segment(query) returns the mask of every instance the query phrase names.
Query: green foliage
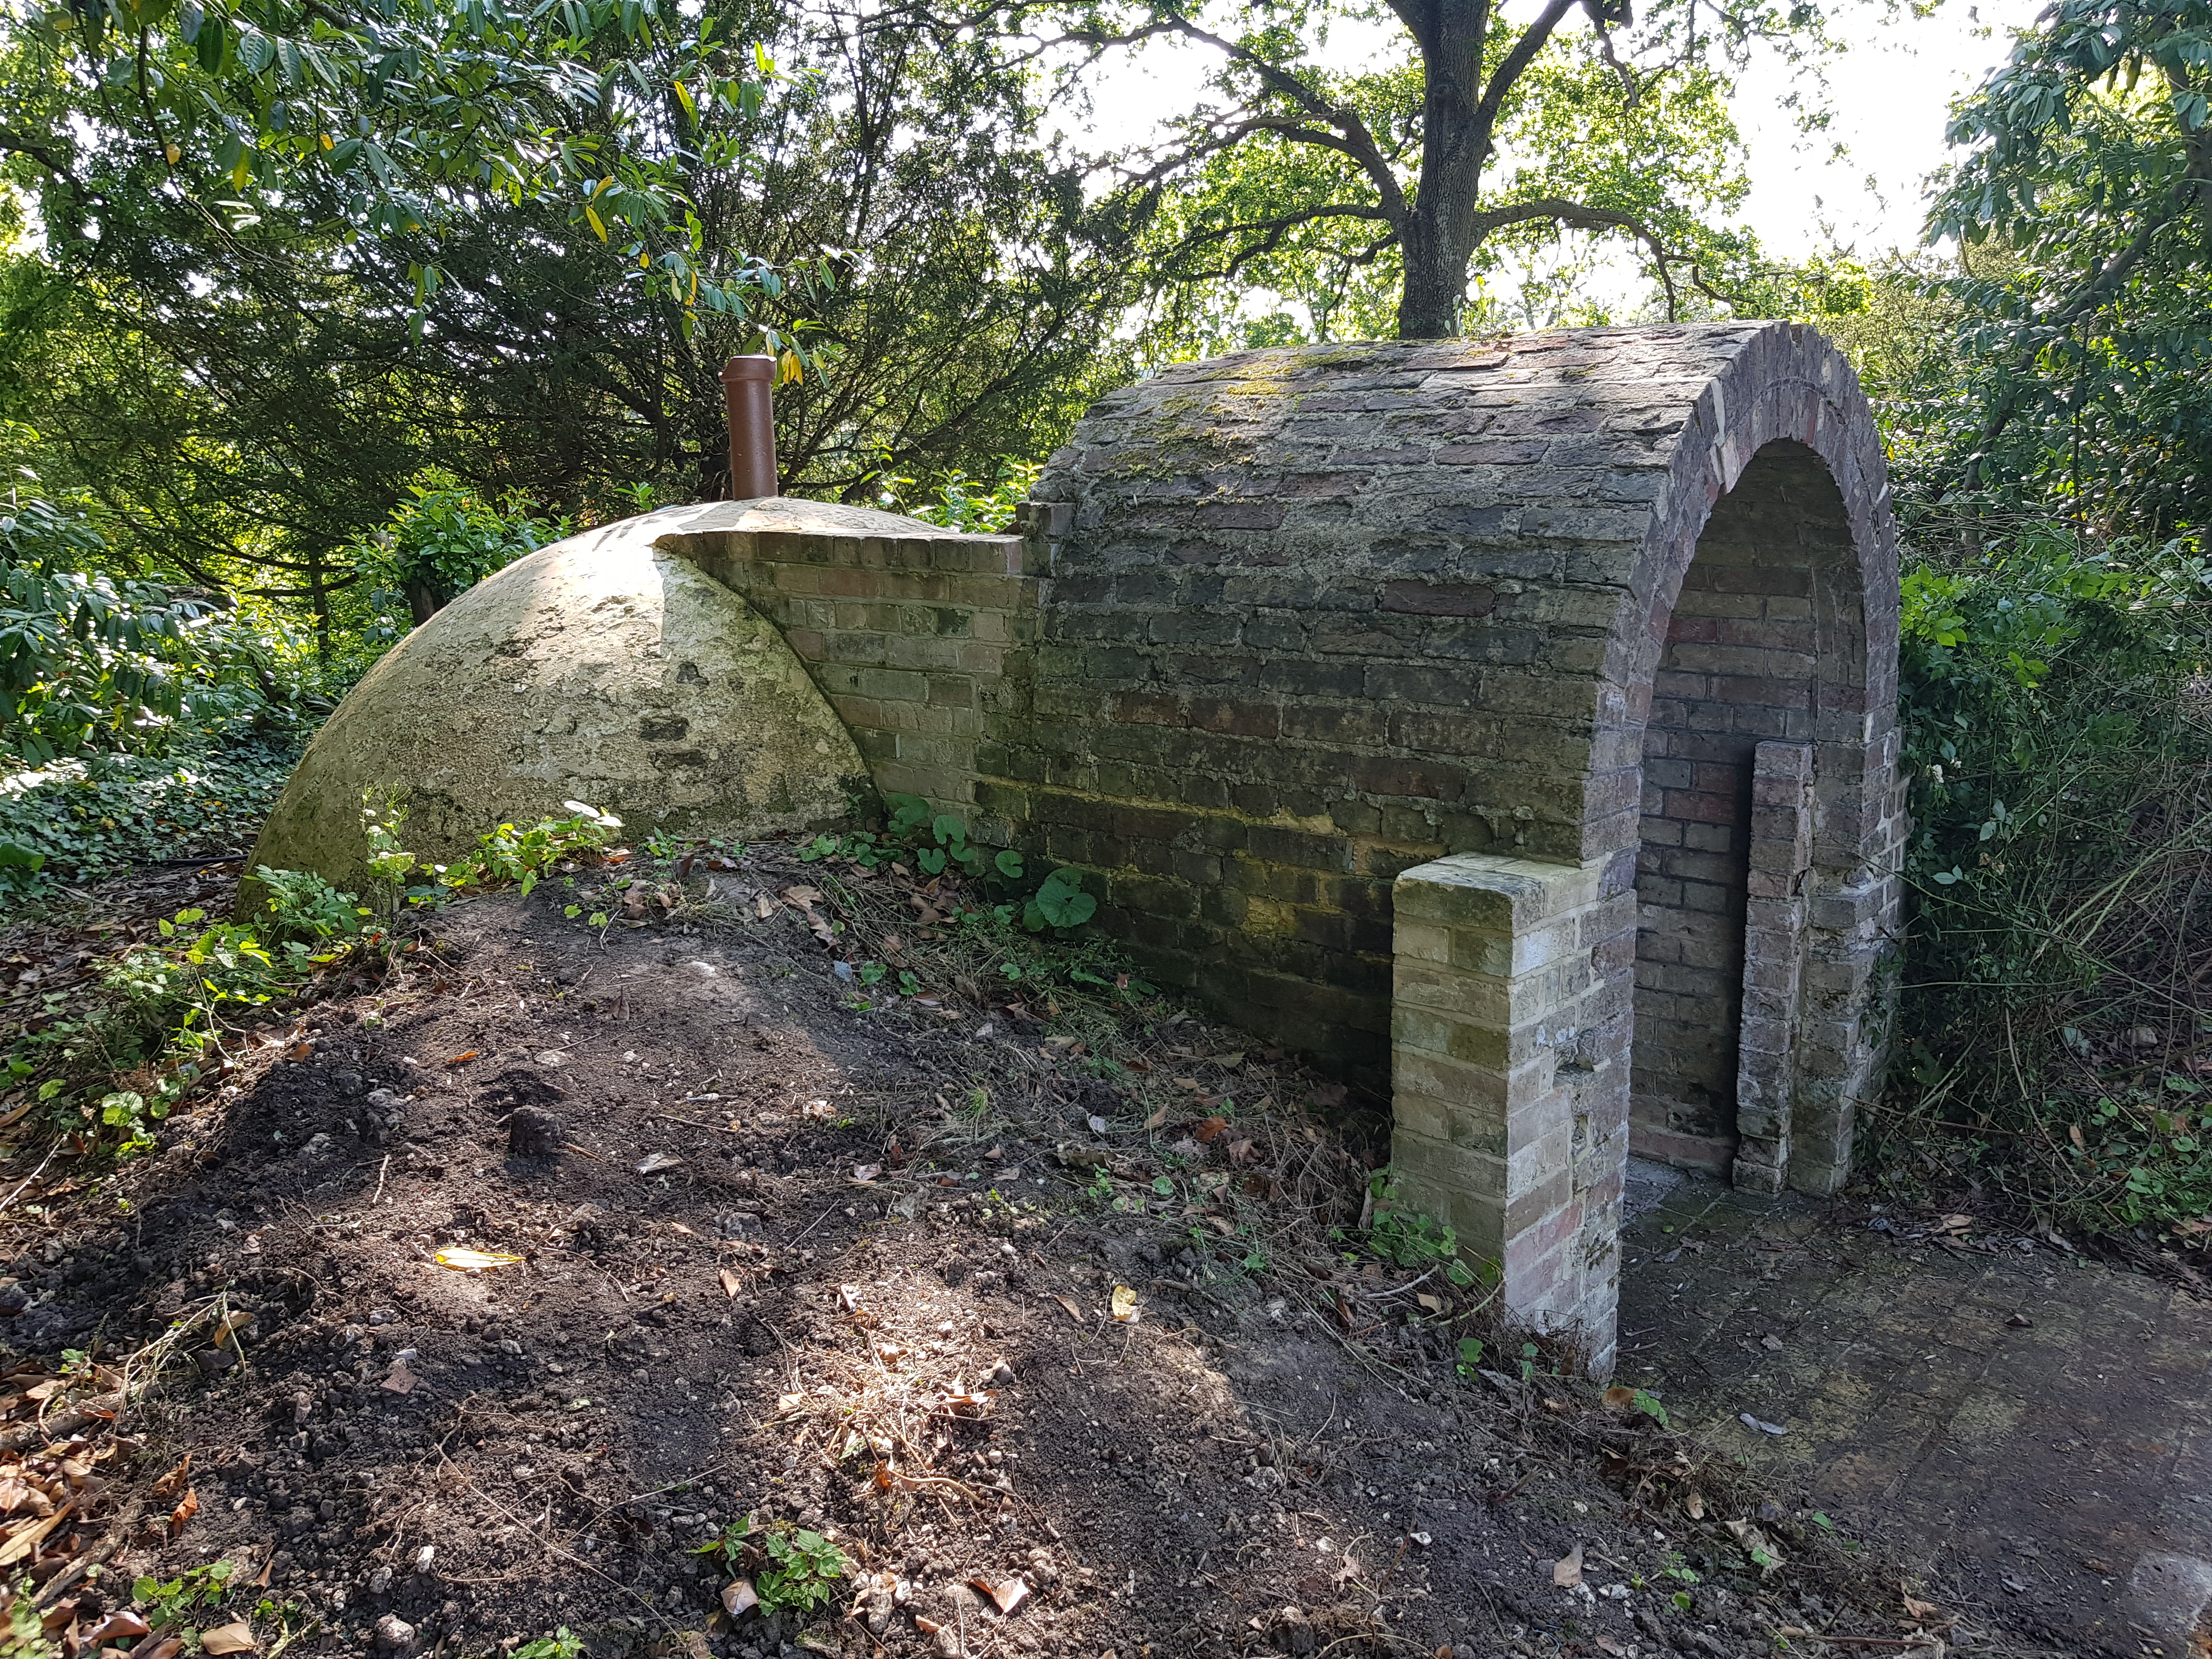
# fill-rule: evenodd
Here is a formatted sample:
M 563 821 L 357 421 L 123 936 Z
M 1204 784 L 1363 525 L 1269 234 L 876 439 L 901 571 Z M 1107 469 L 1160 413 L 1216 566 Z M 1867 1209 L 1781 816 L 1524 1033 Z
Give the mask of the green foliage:
M 532 1639 L 514 1650 L 510 1659 L 581 1659 L 586 1651 L 584 1643 L 562 1626 L 549 1635 Z
M 434 469 L 409 487 L 409 495 L 359 551 L 356 562 L 371 581 L 396 590 L 419 621 L 479 580 L 520 556 L 569 534 L 573 526 L 568 519 L 548 520 L 534 515 L 529 499 L 520 491 L 506 491 L 495 504 L 465 486 L 448 471 Z
M 2212 841 L 2212 714 L 2203 691 L 2212 665 L 2212 568 L 2193 543 L 2078 542 L 2063 526 L 2025 526 L 1972 554 L 1914 559 L 1904 578 L 1901 661 L 1913 828 L 1905 868 L 1911 901 L 1899 1028 L 1885 1153 L 1889 1180 L 1976 1170 L 2084 1230 L 2146 1227 L 2188 1232 L 2212 1206 L 2191 1084 L 2179 1061 L 2201 1042 L 2204 1020 L 2181 963 L 2212 920 L 2202 872 Z
M 154 1127 L 219 1063 L 237 1016 L 297 994 L 321 975 L 350 961 L 382 956 L 401 946 L 393 929 L 400 907 L 433 905 L 459 891 L 518 885 L 526 892 L 555 864 L 592 858 L 607 846 L 620 822 L 580 802 L 568 803 L 575 816 L 523 829 L 504 823 L 480 837 L 471 854 L 450 866 L 431 866 L 429 882 L 403 890 L 400 881 L 420 865 L 399 842 L 404 813 L 389 802 L 364 805 L 364 823 L 382 896 L 367 904 L 313 873 L 258 869 L 261 908 L 246 921 L 216 920 L 192 908 L 157 924 L 158 939 L 126 949 L 102 974 L 106 1006 L 88 1024 L 63 1023 L 15 1044 L 3 1077 L 10 1086 L 33 1085 L 39 1099 L 65 1113 L 79 1105 L 88 1066 L 106 1075 L 153 1055 L 153 1090 L 96 1091 L 82 1103 L 110 1146 L 126 1158 L 154 1146 Z
M 1955 341 L 1964 421 L 1938 484 L 1958 501 L 2063 514 L 2100 534 L 2161 539 L 2207 523 L 2212 507 L 2212 194 L 2204 183 L 2212 137 L 2212 3 L 2197 0 L 2143 8 L 2126 0 L 2061 0 L 2019 37 L 2010 60 L 1954 110 L 1948 137 L 1966 158 L 1942 175 L 1929 228 L 1964 243 L 1963 268 L 1943 285 L 1960 310 Z
M 777 1522 L 758 1540 L 766 1560 L 754 1576 L 755 1589 L 763 1609 L 769 1613 L 789 1611 L 805 1615 L 826 1603 L 853 1565 L 840 1549 L 817 1532 Z
M 955 469 L 932 478 L 927 498 L 916 498 L 917 479 L 882 472 L 872 478 L 878 507 L 969 533 L 996 533 L 1008 529 L 1042 469 L 1042 463 L 1002 455 L 989 475 L 979 477 Z
M 1405 1207 L 1398 1202 L 1396 1190 L 1389 1182 L 1388 1170 L 1370 1176 L 1370 1194 L 1373 1207 L 1367 1235 L 1367 1245 L 1379 1258 L 1402 1267 L 1441 1268 L 1451 1283 L 1462 1287 L 1474 1284 L 1476 1275 L 1459 1260 L 1459 1243 L 1455 1228 L 1421 1212 Z
M 232 854 L 251 843 L 296 760 L 298 739 L 289 729 L 266 733 L 247 732 L 228 741 L 199 735 L 159 757 L 112 756 L 58 761 L 48 766 L 0 778 L 0 900 L 21 901 L 67 881 L 81 884 L 106 878 L 137 863 L 215 854 Z
M 1467 331 L 1598 320 L 1577 296 L 1602 240 L 1632 249 L 1674 302 L 1694 275 L 1707 285 L 1755 252 L 1748 234 L 1726 226 L 1746 191 L 1741 149 L 1728 107 L 1731 69 L 1754 39 L 1796 58 L 1826 49 L 1820 12 L 1808 4 L 1759 4 L 1733 13 L 1728 30 L 1700 27 L 1693 5 L 1667 0 L 1619 15 L 1555 7 L 1527 20 L 1492 7 L 1402 14 L 1407 36 L 1375 68 L 1346 73 L 1329 48 L 1332 25 L 1374 15 L 1352 7 L 1233 5 L 1198 24 L 1176 8 L 1138 3 L 1084 10 L 1078 33 L 1103 43 L 1170 35 L 1218 54 L 1208 94 L 1133 167 L 1161 277 L 1150 349 L 1168 357 L 1302 338 L 1430 337 Z
M 751 1537 L 751 1524 L 749 1517 L 726 1525 L 721 1534 L 706 1544 L 694 1547 L 691 1553 L 720 1557 L 723 1566 L 734 1568 L 742 1561 L 744 1551 Z
M 1080 872 L 1068 869 L 1053 871 L 1024 907 L 1024 925 L 1036 933 L 1047 928 L 1072 929 L 1088 922 L 1097 912 L 1097 899 L 1082 889 Z
M 235 1564 L 225 1559 L 185 1571 L 178 1577 L 164 1581 L 152 1576 L 141 1576 L 132 1586 L 133 1604 L 142 1611 L 149 1626 L 157 1632 L 198 1623 L 188 1616 L 220 1607 L 228 1593 L 228 1582 L 237 1571 Z
M 0 514 L 0 742 L 33 767 L 90 750 L 132 753 L 158 752 L 162 737 L 181 722 L 204 726 L 258 707 L 262 666 L 254 640 L 227 623 L 215 605 L 179 595 L 159 581 L 113 575 L 98 568 L 106 543 L 82 510 L 57 503 L 19 485 Z

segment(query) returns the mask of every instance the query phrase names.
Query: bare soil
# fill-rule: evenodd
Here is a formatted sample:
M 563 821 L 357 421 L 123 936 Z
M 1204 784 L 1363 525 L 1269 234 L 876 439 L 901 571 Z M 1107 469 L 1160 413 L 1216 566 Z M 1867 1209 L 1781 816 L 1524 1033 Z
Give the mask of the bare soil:
M 1131 1000 L 1110 1030 L 1032 1002 L 886 996 L 840 974 L 808 906 L 779 898 L 809 872 L 757 850 L 741 872 L 600 932 L 564 915 L 558 888 L 458 904 L 377 984 L 349 981 L 237 1037 L 228 1081 L 165 1127 L 161 1151 L 114 1170 L 46 1166 L 12 1212 L 0 1331 L 17 1359 L 0 1411 L 24 1481 L 74 1497 L 75 1514 L 12 1557 L 56 1634 L 89 1632 L 130 1601 L 133 1578 L 235 1563 L 225 1619 L 246 1615 L 263 1652 L 489 1654 L 565 1626 L 593 1653 L 1189 1656 L 1253 1653 L 1752 1655 L 1821 1628 L 1899 1640 L 1898 1579 L 1813 1526 L 1802 1493 L 1765 1492 L 1659 1423 L 1489 1331 L 1480 1291 L 1362 1249 L 1371 1146 L 1334 1088 L 1160 998 Z M 748 1565 L 695 1553 L 741 1518 L 822 1530 L 852 1568 L 811 1615 L 726 1613 L 722 1594 Z M 471 1270 L 438 1259 L 466 1249 L 520 1258 Z M 1731 1521 L 1788 1560 L 1763 1572 Z M 1481 1371 L 1456 1364 L 1460 1335 L 1488 1341 Z

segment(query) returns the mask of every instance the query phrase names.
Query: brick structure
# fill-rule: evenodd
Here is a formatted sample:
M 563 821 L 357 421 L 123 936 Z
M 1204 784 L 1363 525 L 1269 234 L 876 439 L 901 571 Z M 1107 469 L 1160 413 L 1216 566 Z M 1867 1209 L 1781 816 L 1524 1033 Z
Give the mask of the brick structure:
M 1092 879 L 1105 923 L 1158 974 L 1345 1071 L 1395 1077 L 1396 1166 L 1407 1193 L 1504 1266 L 1508 1306 L 1610 1363 L 1621 1164 L 1629 1146 L 1759 1188 L 1832 1191 L 1848 1171 L 1854 1109 L 1877 1078 L 1882 1009 L 1876 972 L 1896 913 L 1903 819 L 1895 768 L 1896 555 L 1880 439 L 1850 366 L 1815 332 L 1790 325 L 1734 324 L 1273 349 L 1180 367 L 1099 400 L 1041 478 L 1016 536 L 966 537 L 890 515 L 782 500 L 659 514 L 680 547 L 776 622 L 851 729 L 881 788 L 922 794 Z
M 1875 970 L 1896 912 L 1903 819 L 1895 770 L 1896 553 L 1880 440 L 1849 364 L 1809 329 L 1750 324 L 1259 351 L 1178 368 L 1099 401 L 1032 493 L 1074 509 L 1043 609 L 1032 721 L 986 751 L 985 796 L 1061 858 L 1101 872 L 1110 922 L 1162 971 L 1200 988 L 1244 1022 L 1358 1068 L 1390 1052 L 1397 1116 L 1394 1160 L 1407 1194 L 1504 1265 L 1506 1303 L 1531 1324 L 1575 1334 L 1598 1370 L 1610 1364 L 1621 1162 L 1629 1146 L 1760 1186 L 1831 1190 L 1847 1173 L 1854 1107 L 1877 1079 L 1881 1008 Z

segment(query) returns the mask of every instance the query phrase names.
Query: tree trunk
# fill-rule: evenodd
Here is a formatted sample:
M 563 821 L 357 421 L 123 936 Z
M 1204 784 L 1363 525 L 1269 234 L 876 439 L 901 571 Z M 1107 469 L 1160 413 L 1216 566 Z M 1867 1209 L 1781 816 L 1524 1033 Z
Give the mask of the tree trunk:
M 1474 243 L 1474 223 L 1491 147 L 1488 121 L 1480 118 L 1482 46 L 1490 10 L 1486 0 L 1426 0 L 1399 9 L 1420 47 L 1425 72 L 1423 150 L 1419 177 L 1408 223 L 1401 231 L 1405 282 L 1398 316 L 1398 336 L 1407 340 L 1455 337 Z

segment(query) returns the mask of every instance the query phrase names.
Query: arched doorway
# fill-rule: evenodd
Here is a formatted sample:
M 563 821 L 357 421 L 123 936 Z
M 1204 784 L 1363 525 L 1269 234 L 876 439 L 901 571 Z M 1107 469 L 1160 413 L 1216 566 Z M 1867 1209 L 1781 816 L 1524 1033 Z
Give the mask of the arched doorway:
M 1777 1191 L 1786 1176 L 1809 938 L 1808 910 L 1820 884 L 1814 842 L 1821 784 L 1864 774 L 1866 612 L 1856 545 L 1844 499 L 1821 457 L 1802 442 L 1783 439 L 1759 449 L 1706 520 L 1665 623 L 1643 733 L 1631 1116 L 1632 1150 L 1674 1164 L 1735 1175 L 1740 1184 Z M 1860 852 L 1856 836 L 1841 854 L 1848 865 Z

